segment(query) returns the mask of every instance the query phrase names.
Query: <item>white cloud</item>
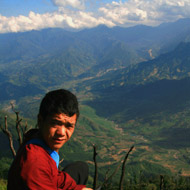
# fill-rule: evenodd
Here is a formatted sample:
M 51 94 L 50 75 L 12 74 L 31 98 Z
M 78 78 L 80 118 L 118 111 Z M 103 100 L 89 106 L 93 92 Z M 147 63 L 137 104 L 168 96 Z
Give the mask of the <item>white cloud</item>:
M 92 11 L 88 11 L 87 6 L 85 7 L 85 0 L 52 0 L 57 7 L 58 5 L 58 10 L 54 12 L 49 13 L 39 14 L 31 12 L 27 16 L 7 17 L 0 15 L 0 32 L 3 33 L 8 32 L 12 32 L 25 31 L 34 29 L 36 30 L 49 27 L 53 27 L 72 28 L 79 29 L 88 27 L 92 27 L 96 26 L 100 24 L 104 24 L 111 27 L 116 25 L 129 26 L 139 24 L 156 25 L 166 21 L 173 21 L 179 19 L 179 18 L 190 17 L 190 0 L 139 0 L 118 1 L 112 1 L 111 3 L 103 4 L 96 10 Z
M 73 8 L 80 9 L 84 9 L 85 8 L 85 4 L 84 0 L 52 0 L 52 1 L 56 6 L 61 7 L 65 7 L 69 6 Z
M 58 12 L 42 14 L 42 15 L 34 13 L 35 12 L 30 12 L 28 16 L 9 17 L 5 17 L 0 15 L 0 33 L 13 32 L 25 31 L 30 30 L 37 30 L 49 27 L 53 27 L 72 28 L 78 29 L 83 28 L 92 27 L 96 26 L 100 24 L 105 24 L 109 26 L 113 26 L 115 24 L 114 23 L 101 17 L 97 18 L 91 13 L 80 11 L 78 11 L 62 10 L 62 12 Z
M 185 17 L 190 17 L 190 1 L 188 0 L 177 0 L 179 1 L 173 0 L 130 0 L 126 2 L 118 2 L 114 1 L 111 3 L 103 7 L 100 7 L 99 10 L 105 18 L 112 20 L 116 25 L 119 24 L 125 24 L 126 26 L 132 24 L 147 24 L 151 25 L 154 24 L 158 24 L 164 21 L 172 21 Z

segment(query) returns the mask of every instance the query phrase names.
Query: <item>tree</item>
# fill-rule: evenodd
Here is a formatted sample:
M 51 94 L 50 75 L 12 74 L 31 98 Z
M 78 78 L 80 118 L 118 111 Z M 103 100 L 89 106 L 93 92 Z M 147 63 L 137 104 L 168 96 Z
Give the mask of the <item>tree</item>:
M 16 125 L 15 126 L 17 133 L 18 137 L 18 141 L 19 145 L 21 145 L 23 141 L 24 134 L 26 133 L 28 127 L 27 125 L 27 121 L 25 125 L 26 126 L 22 126 L 21 122 L 22 120 L 19 115 L 19 111 L 15 111 L 13 104 L 11 102 L 12 109 L 16 116 L 16 120 L 15 121 Z M 7 116 L 5 116 L 4 119 L 4 128 L 1 124 L 0 127 L 1 129 L 6 136 L 7 134 L 7 136 L 9 140 L 9 144 L 13 157 L 17 156 L 16 155 L 16 151 L 14 147 L 13 139 L 13 135 L 12 134 L 9 130 L 8 127 Z

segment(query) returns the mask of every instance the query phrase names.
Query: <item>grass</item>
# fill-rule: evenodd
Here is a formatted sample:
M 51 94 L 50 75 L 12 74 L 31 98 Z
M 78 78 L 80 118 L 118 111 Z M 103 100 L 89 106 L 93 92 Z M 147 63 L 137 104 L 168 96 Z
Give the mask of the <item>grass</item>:
M 7 181 L 3 179 L 0 179 L 0 190 L 6 190 L 7 188 Z

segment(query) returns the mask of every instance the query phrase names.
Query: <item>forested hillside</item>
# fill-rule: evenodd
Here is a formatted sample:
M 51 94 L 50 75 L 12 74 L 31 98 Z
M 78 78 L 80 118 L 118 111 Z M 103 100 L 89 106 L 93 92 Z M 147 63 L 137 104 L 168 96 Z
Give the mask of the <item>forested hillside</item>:
M 154 189 L 159 186 L 159 178 L 162 173 L 168 181 L 167 189 L 173 190 L 178 180 L 184 180 L 184 185 L 190 174 L 190 142 L 189 138 L 190 132 L 190 55 L 190 19 L 182 19 L 173 23 L 166 23 L 156 27 L 143 26 L 143 25 L 127 28 L 115 27 L 111 28 L 101 25 L 95 28 L 72 32 L 61 29 L 48 29 L 19 33 L 0 34 L 0 125 L 4 126 L 4 116 L 8 114 L 8 125 L 14 136 L 16 148 L 18 147 L 16 134 L 14 130 L 15 124 L 15 116 L 11 109 L 10 102 L 20 111 L 20 115 L 23 119 L 23 125 L 26 120 L 29 126 L 35 127 L 39 104 L 41 99 L 47 91 L 59 88 L 66 88 L 75 93 L 79 99 L 81 114 L 75 133 L 72 139 L 63 149 L 59 155 L 64 158 L 63 165 L 74 160 L 86 160 L 90 166 L 90 178 L 88 182 L 92 184 L 94 167 L 93 158 L 93 144 L 97 145 L 99 169 L 99 182 L 103 181 L 108 168 L 112 173 L 132 145 L 135 147 L 131 154 L 127 163 L 126 179 L 125 183 L 134 190 L 139 184 L 143 186 L 140 181 L 144 177 L 147 184 L 151 184 Z M 0 130 L 0 177 L 5 179 L 12 159 L 7 137 Z M 113 177 L 112 184 L 117 185 L 121 170 Z M 169 182 L 174 185 L 169 188 Z

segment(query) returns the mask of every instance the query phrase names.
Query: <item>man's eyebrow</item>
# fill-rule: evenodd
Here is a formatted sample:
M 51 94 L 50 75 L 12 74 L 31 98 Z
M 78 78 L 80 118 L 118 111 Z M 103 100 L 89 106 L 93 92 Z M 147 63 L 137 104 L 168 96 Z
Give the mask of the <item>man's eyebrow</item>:
M 57 123 L 60 124 L 60 123 L 66 125 L 71 125 L 72 126 L 76 124 L 68 121 L 65 121 L 65 122 L 58 120 L 60 119 L 52 118 L 52 121 Z

